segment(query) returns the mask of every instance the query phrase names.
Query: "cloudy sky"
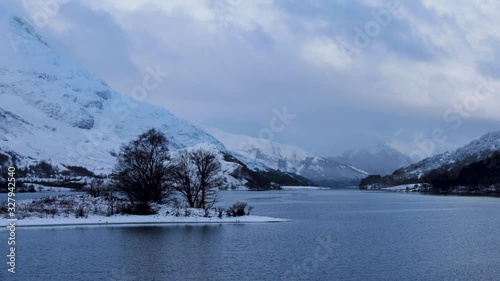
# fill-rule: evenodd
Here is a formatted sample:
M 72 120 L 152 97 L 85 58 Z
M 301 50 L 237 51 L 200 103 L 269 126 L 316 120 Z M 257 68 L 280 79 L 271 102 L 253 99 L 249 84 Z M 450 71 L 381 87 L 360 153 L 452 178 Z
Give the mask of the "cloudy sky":
M 500 65 L 497 60 L 500 53 L 500 5 L 498 1 L 438 0 L 405 1 L 381 0 L 332 0 L 328 1 L 254 0 L 0 0 L 13 11 L 31 20 L 51 45 L 79 62 L 113 86 L 117 91 L 127 94 L 136 86 L 141 84 L 147 68 L 159 68 L 170 73 L 169 78 L 149 94 L 147 99 L 196 124 L 214 127 L 233 133 L 267 137 L 280 142 L 296 144 L 318 154 L 336 154 L 348 148 L 379 139 L 390 144 L 415 158 L 455 148 L 483 134 L 500 129 Z M 277 117 L 285 111 L 289 117 L 283 125 Z

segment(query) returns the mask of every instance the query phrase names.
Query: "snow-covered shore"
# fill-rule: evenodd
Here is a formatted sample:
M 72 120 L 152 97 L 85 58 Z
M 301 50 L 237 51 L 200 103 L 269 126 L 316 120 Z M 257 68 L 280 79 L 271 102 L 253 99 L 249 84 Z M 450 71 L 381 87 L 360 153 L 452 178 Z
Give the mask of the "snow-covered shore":
M 182 217 L 159 215 L 148 215 L 144 216 L 134 215 L 115 215 L 117 216 L 103 217 L 99 216 L 83 218 L 66 217 L 46 218 L 38 218 L 34 217 L 21 219 L 16 222 L 16 227 L 29 227 L 52 226 L 76 226 L 109 225 L 126 225 L 149 224 L 203 224 L 238 223 L 265 223 L 288 222 L 291 220 L 285 219 L 261 216 L 253 216 L 255 215 L 236 217 L 225 217 L 221 218 L 213 217 Z M 7 225 L 7 219 L 3 224 Z
M 405 191 L 408 192 L 412 192 L 421 191 L 422 187 L 422 184 L 418 183 L 410 183 L 412 184 L 407 184 L 395 186 L 380 188 L 380 190 L 387 191 L 401 192 Z
M 63 226 L 86 225 L 113 225 L 136 224 L 191 224 L 222 223 L 256 223 L 287 222 L 287 219 L 262 216 L 248 215 L 252 208 L 241 202 L 238 206 L 241 210 L 232 209 L 236 204 L 229 208 L 213 208 L 205 210 L 188 207 L 184 204 L 178 205 L 152 204 L 150 210 L 152 214 L 148 215 L 139 215 L 133 214 L 133 207 L 126 199 L 115 197 L 92 197 L 86 194 L 77 195 L 62 195 L 16 201 L 16 210 L 13 218 L 17 218 L 16 226 L 20 227 L 37 226 Z M 8 225 L 9 215 L 7 201 L 0 204 L 0 210 L 5 211 L 3 215 L 4 225 Z
M 282 189 L 285 190 L 322 190 L 331 189 L 326 187 L 310 186 L 282 186 Z

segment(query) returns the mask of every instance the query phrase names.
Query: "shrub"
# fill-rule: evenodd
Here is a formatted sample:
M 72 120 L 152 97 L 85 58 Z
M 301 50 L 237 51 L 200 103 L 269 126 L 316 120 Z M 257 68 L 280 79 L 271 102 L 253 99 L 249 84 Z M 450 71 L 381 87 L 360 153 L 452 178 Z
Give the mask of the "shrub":
M 218 219 L 219 218 L 221 219 L 225 210 L 224 208 L 218 207 L 216 210 L 218 215 Z
M 248 206 L 247 211 L 247 215 L 249 216 L 251 211 L 252 211 L 254 207 L 252 206 Z
M 104 195 L 106 195 L 108 188 L 107 184 L 105 183 L 103 179 L 93 178 L 90 183 L 85 187 L 85 191 L 90 195 L 93 197 L 98 197 Z
M 236 202 L 230 207 L 229 208 L 226 213 L 227 215 L 228 216 L 233 217 L 244 216 L 245 214 L 245 210 L 248 204 L 245 202 Z
M 184 208 L 184 216 L 187 217 L 191 216 L 191 212 L 187 206 Z
M 149 203 L 145 202 L 140 202 L 138 203 L 133 205 L 132 210 L 133 214 L 141 215 L 145 215 L 156 214 L 156 212 L 151 208 Z
M 85 217 L 85 208 L 83 206 L 79 206 L 76 211 L 76 218 Z

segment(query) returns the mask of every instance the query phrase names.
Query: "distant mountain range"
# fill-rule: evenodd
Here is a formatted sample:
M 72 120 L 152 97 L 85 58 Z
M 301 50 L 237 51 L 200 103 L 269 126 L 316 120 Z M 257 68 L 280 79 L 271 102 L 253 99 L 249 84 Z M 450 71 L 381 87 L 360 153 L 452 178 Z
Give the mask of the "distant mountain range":
M 344 163 L 361 169 L 371 174 L 375 174 L 384 175 L 392 173 L 393 171 L 402 167 L 405 167 L 413 163 L 410 157 L 402 153 L 390 146 L 382 142 L 378 142 L 370 146 L 356 150 L 350 150 L 345 152 L 340 156 L 328 158 L 336 162 Z
M 379 143 L 371 147 L 356 151 L 352 150 L 345 153 L 339 157 L 320 157 L 295 145 L 283 144 L 267 140 L 241 135 L 232 134 L 213 128 L 205 128 L 206 131 L 210 133 L 223 143 L 230 150 L 236 152 L 249 158 L 258 160 L 267 166 L 277 170 L 289 172 L 298 174 L 314 181 L 319 184 L 334 186 L 356 183 L 369 174 L 386 174 L 411 163 L 411 160 L 405 155 L 385 144 Z
M 445 188 L 458 187 L 462 185 L 474 186 L 482 185 L 482 188 L 487 188 L 489 184 L 500 184 L 500 131 L 485 134 L 481 137 L 454 151 L 440 154 L 427 158 L 419 162 L 397 170 L 391 174 L 383 177 L 371 176 L 362 180 L 361 187 L 376 186 L 381 187 L 412 183 L 429 183 L 440 189 Z
M 493 153 L 500 150 L 500 131 L 488 133 L 479 138 L 452 152 L 447 152 L 430 157 L 412 165 L 410 165 L 397 171 L 398 173 L 410 177 L 420 177 L 431 170 L 439 168 L 444 168 L 449 170 L 460 166 L 464 166 L 484 159 L 495 154 Z

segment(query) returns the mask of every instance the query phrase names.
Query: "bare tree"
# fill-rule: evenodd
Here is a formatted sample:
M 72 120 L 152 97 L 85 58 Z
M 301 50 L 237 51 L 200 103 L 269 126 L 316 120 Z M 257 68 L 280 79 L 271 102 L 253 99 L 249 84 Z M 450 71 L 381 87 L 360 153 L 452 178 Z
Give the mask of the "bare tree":
M 223 180 L 220 175 L 221 169 L 221 165 L 217 156 L 214 152 L 199 149 L 191 152 L 184 151 L 179 153 L 172 165 L 172 183 L 175 190 L 182 194 L 190 207 L 207 209 L 212 207 L 218 201 L 218 193 L 219 187 L 223 184 Z
M 195 207 L 197 201 L 199 190 L 196 181 L 194 165 L 192 163 L 189 153 L 185 151 L 183 151 L 178 154 L 176 158 L 173 162 L 170 169 L 171 171 L 171 182 L 173 189 L 180 193 L 185 199 L 189 206 L 190 207 Z
M 216 203 L 218 194 L 219 187 L 223 184 L 223 180 L 220 175 L 221 169 L 221 165 L 215 153 L 208 151 L 199 149 L 190 153 L 191 158 L 195 166 L 196 173 L 199 192 L 199 198 L 197 208 L 204 208 L 202 209 L 211 208 Z
M 128 144 L 122 146 L 118 158 L 118 162 L 115 167 L 114 172 L 114 177 L 117 183 L 116 187 L 127 194 L 131 202 L 136 205 L 141 205 L 149 209 L 149 202 L 162 203 L 164 199 L 171 194 L 168 183 L 168 172 L 167 165 L 170 160 L 168 146 L 168 142 L 164 134 L 154 129 L 150 129 Z
M 107 191 L 107 187 L 103 179 L 95 178 L 91 180 L 90 184 L 88 184 L 85 191 L 93 197 L 98 197 L 102 195 Z

